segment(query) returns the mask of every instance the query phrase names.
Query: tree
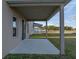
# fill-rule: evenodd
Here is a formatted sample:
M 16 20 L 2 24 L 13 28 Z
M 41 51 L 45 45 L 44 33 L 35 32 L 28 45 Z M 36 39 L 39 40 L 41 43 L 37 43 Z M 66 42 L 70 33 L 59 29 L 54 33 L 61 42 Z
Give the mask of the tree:
M 73 30 L 73 28 L 71 27 L 65 26 L 64 29 L 67 30 Z
M 59 30 L 61 28 L 56 26 L 50 25 L 52 26 L 47 26 L 47 29 L 50 30 Z M 73 30 L 73 28 L 68 26 L 66 26 L 65 25 L 64 30 Z M 46 26 L 43 26 L 42 29 L 46 29 Z

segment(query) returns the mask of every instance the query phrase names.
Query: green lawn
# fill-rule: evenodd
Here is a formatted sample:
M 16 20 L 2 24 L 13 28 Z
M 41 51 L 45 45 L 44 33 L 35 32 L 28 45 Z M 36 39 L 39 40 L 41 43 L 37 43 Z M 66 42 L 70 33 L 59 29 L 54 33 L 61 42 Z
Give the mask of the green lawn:
M 46 38 L 46 33 L 42 33 L 44 34 L 34 34 L 30 36 L 33 38 Z M 52 37 L 56 38 L 61 36 L 60 35 L 59 33 L 54 33 L 52 34 L 47 34 L 48 39 L 49 38 Z M 65 37 L 75 37 L 77 35 L 74 33 L 70 34 L 64 34 Z
M 71 38 L 73 39 L 71 39 L 65 38 L 65 48 L 66 58 L 69 59 L 76 59 L 76 39 Z M 49 41 L 53 43 L 56 47 L 60 49 L 60 43 L 59 39 L 49 39 Z
M 60 56 L 58 55 L 35 55 L 33 54 L 34 55 L 24 54 L 20 55 L 22 54 L 11 54 L 13 55 L 10 54 L 8 55 L 3 59 L 60 59 Z M 66 54 L 65 55 L 66 59 L 76 59 L 76 39 L 72 38 L 71 39 L 67 38 L 65 38 L 65 50 Z M 60 49 L 60 39 L 58 38 L 48 38 L 48 40 L 52 43 L 59 49 Z M 34 36 L 33 34 L 32 38 L 41 38 L 43 36 L 38 37 L 38 35 Z M 74 36 L 75 36 L 75 35 L 74 34 Z

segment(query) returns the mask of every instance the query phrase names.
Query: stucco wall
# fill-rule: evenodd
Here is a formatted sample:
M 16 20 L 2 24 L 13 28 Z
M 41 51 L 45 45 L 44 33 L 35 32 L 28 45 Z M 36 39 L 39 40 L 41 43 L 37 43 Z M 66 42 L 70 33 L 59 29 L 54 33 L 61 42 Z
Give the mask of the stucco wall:
M 33 34 L 33 22 L 31 20 L 29 23 L 29 35 Z
M 30 36 L 33 32 L 33 22 L 30 22 L 26 21 L 26 39 L 30 38 Z
M 11 50 L 16 47 L 21 40 L 22 38 L 22 24 L 21 20 L 22 20 L 21 16 L 17 14 L 14 10 L 11 9 L 5 1 L 6 0 L 3 0 L 2 5 L 3 5 L 2 8 L 2 47 L 3 45 L 2 49 L 3 57 L 7 55 L 9 52 Z M 17 25 L 17 33 L 16 31 L 17 35 L 16 33 L 16 38 L 13 38 L 13 34 L 12 23 L 13 17 L 16 17 Z

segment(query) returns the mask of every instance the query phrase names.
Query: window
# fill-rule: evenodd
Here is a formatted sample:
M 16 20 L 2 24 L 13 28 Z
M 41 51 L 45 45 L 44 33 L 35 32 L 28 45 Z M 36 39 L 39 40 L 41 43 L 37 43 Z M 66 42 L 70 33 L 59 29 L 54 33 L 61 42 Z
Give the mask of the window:
M 16 17 L 13 17 L 13 37 L 17 36 L 16 35 Z

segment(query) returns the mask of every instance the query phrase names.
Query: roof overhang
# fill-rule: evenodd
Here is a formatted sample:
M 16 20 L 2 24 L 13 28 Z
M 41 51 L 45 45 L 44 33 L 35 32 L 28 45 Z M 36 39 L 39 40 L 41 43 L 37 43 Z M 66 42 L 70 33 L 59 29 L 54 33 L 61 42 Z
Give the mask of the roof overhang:
M 52 17 L 58 12 L 60 5 L 64 4 L 64 6 L 71 0 L 7 0 L 7 2 L 11 8 L 13 8 L 18 12 L 24 17 L 28 20 L 26 21 L 45 21 L 49 19 L 51 17 Z
M 33 23 L 33 26 L 36 27 L 42 27 L 42 24 L 37 23 Z

